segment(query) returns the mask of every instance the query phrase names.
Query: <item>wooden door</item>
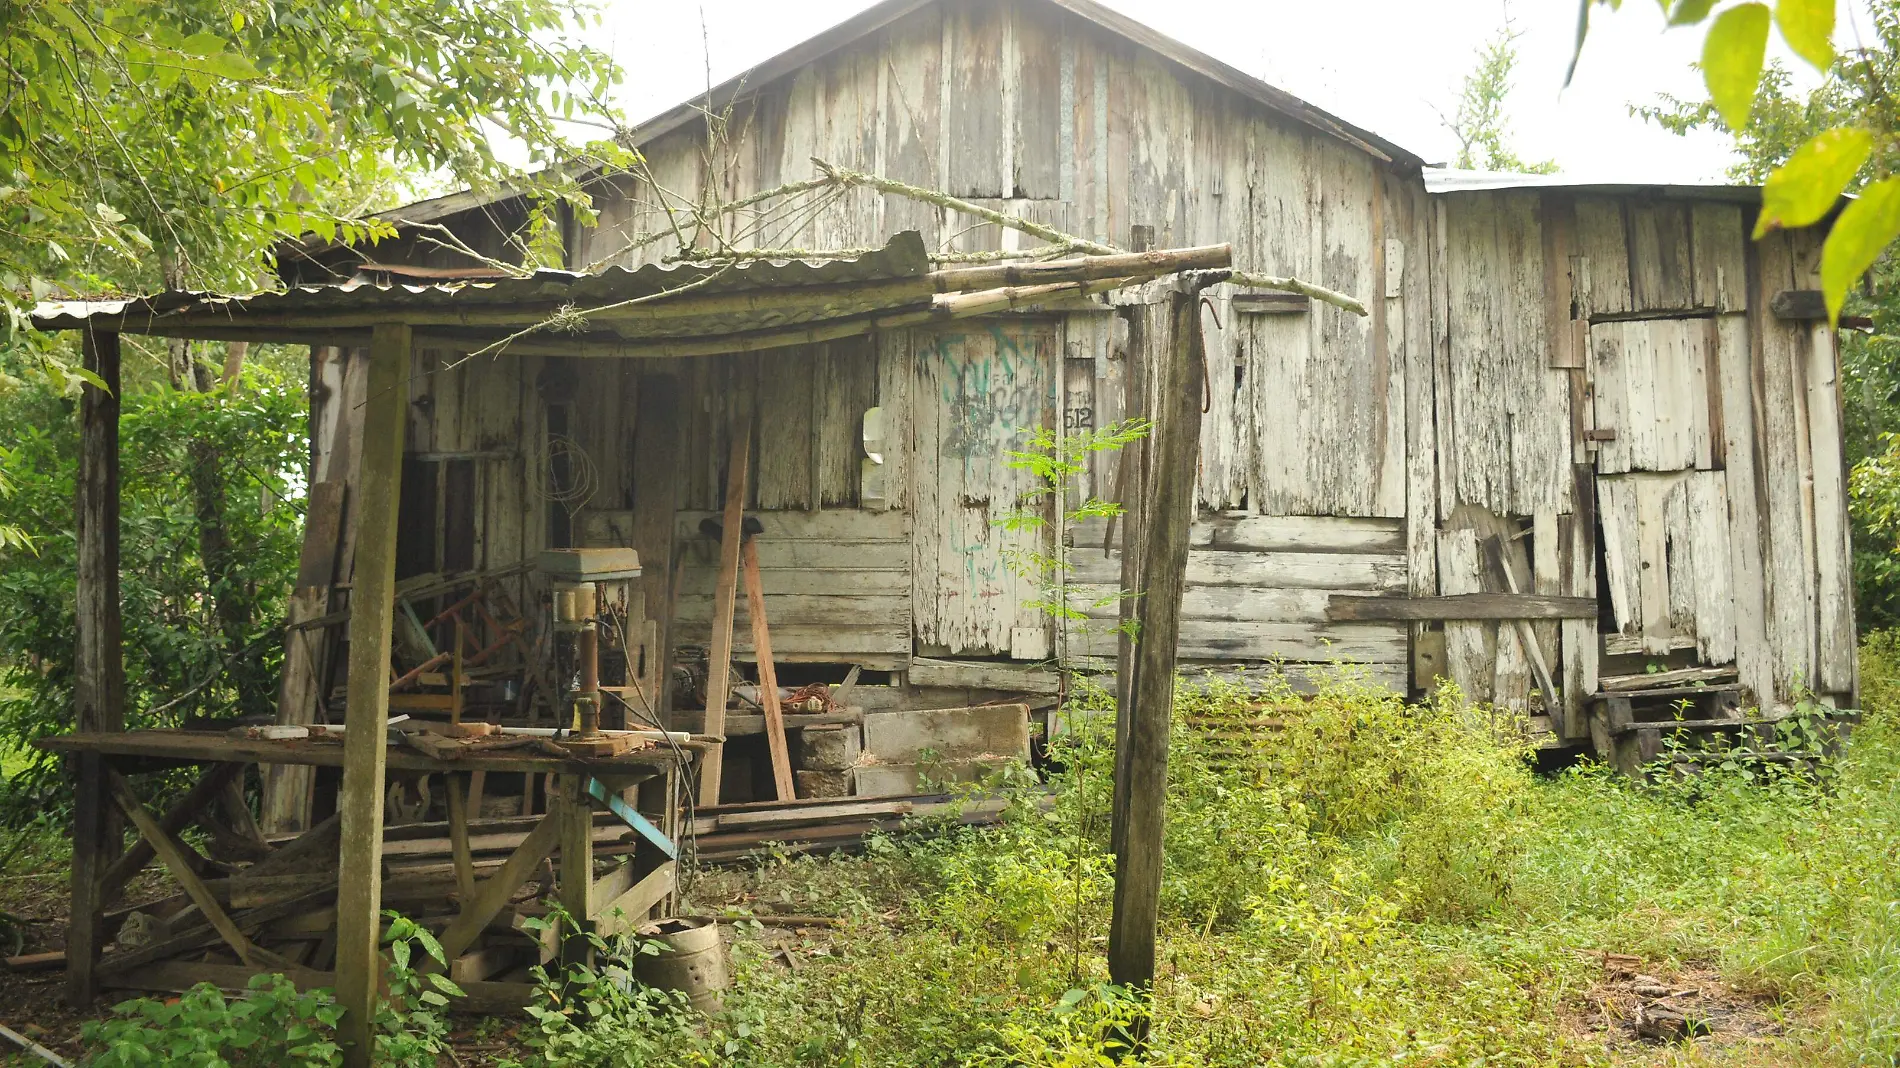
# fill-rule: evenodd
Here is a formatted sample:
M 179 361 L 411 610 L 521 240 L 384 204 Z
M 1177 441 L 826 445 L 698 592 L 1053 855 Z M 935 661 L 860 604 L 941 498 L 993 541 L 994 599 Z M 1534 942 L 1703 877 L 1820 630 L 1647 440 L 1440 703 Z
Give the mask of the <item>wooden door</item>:
M 915 631 L 920 653 L 944 655 L 998 655 L 1034 661 L 1050 655 L 1051 617 L 1037 604 L 1042 596 L 1033 558 L 1050 540 L 1050 525 L 1026 530 L 1005 529 L 1011 515 L 1030 508 L 1051 517 L 1049 497 L 1036 497 L 1037 479 L 1012 463 L 1011 453 L 1024 449 L 1038 427 L 1053 426 L 1063 328 L 1059 321 L 998 318 L 911 337 L 914 378 L 911 436 Z

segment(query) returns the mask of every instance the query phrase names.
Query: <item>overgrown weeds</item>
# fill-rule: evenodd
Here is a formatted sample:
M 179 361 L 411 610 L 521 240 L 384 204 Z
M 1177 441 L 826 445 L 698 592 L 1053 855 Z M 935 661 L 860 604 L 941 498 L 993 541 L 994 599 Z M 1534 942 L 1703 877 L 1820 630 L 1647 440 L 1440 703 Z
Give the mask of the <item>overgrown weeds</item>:
M 1112 886 L 1109 805 L 1112 724 L 1106 695 L 1084 687 L 1063 716 L 1050 791 L 1019 789 L 1001 825 L 872 840 L 862 855 L 824 859 L 765 853 L 751 869 L 701 878 L 696 906 L 833 914 L 842 926 L 801 935 L 745 922 L 734 928 L 734 982 L 722 1014 L 708 1021 L 631 978 L 636 942 L 603 947 L 603 964 L 578 979 L 585 997 L 558 1002 L 575 980 L 550 980 L 525 1032 L 525 1065 L 1098 1065 L 1106 1063 L 1228 1065 L 1701 1063 L 1891 1065 L 1900 1055 L 1900 640 L 1878 636 L 1865 647 L 1866 718 L 1827 773 L 1713 771 L 1645 787 L 1590 765 L 1540 778 L 1510 723 L 1470 708 L 1452 691 L 1409 705 L 1344 672 L 1315 695 L 1184 687 L 1172 746 L 1160 972 L 1149 996 L 1106 986 L 1103 957 Z M 1731 1005 L 1746 1034 L 1696 1020 L 1678 1045 L 1640 1038 L 1619 997 L 1696 975 L 1696 1005 Z M 1130 1029 L 1143 1014 L 1153 1021 L 1147 1046 L 1131 1056 Z

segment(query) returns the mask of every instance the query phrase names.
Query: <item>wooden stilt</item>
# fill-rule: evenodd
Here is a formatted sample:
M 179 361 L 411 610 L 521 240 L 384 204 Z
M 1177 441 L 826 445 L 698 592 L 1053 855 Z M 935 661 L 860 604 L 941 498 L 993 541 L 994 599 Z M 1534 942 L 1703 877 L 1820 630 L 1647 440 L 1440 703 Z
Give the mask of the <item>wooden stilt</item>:
M 1159 895 L 1163 861 L 1165 792 L 1177 640 L 1195 498 L 1203 391 L 1204 356 L 1197 280 L 1181 279 L 1170 297 L 1170 340 L 1155 366 L 1159 385 L 1152 454 L 1152 496 L 1143 554 L 1132 698 L 1127 717 L 1126 753 L 1119 763 L 1117 796 L 1125 802 L 1124 841 L 1117 855 L 1108 960 L 1112 982 L 1145 990 L 1153 981 Z
M 119 574 L 120 465 L 119 458 L 120 368 L 119 334 L 88 329 L 83 336 L 83 365 L 105 385 L 83 384 L 80 398 L 81 432 L 77 502 L 76 644 L 74 690 L 76 727 L 81 731 L 124 730 L 124 680 Z M 102 920 L 105 875 L 120 854 L 121 826 L 108 800 L 103 757 L 83 753 L 71 759 L 76 791 L 72 847 L 72 898 L 67 940 L 67 1001 L 78 1009 L 88 1007 L 97 993 L 96 968 L 103 939 Z
M 374 327 L 356 506 L 358 517 L 351 597 L 343 782 L 338 800 L 342 842 L 339 871 L 336 985 L 343 1018 L 339 1029 L 348 1068 L 369 1068 L 373 1051 L 372 1030 L 381 969 L 380 942 L 381 863 L 388 696 L 397 517 L 408 393 L 411 335 L 409 326 Z

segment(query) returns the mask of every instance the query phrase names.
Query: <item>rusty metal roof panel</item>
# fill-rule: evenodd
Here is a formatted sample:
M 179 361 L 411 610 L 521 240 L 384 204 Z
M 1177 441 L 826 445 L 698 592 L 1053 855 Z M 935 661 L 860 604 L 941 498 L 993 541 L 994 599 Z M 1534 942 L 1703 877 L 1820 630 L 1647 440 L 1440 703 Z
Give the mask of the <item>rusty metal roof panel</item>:
M 251 316 L 280 316 L 350 310 L 539 306 L 573 304 L 588 308 L 675 291 L 697 295 L 891 281 L 922 277 L 931 270 L 922 237 L 916 230 L 895 234 L 885 247 L 856 257 L 821 260 L 758 260 L 719 265 L 697 263 L 651 264 L 632 270 L 616 266 L 594 274 L 545 269 L 520 278 L 432 283 L 376 283 L 358 280 L 336 285 L 310 286 L 240 295 L 175 290 L 151 296 L 92 301 L 47 301 L 36 307 L 32 319 L 41 330 L 79 329 L 91 318 L 156 319 L 189 314 L 195 320 L 216 318 L 221 310 L 235 323 Z

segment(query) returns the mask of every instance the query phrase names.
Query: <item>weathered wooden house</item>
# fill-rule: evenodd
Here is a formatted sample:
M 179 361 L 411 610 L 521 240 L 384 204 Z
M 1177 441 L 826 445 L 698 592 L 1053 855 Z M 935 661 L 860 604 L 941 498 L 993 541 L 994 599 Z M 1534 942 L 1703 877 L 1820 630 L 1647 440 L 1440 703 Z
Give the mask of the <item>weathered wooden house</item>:
M 1759 190 L 1740 186 L 1579 186 L 1560 179 L 1444 172 L 1390 143 L 1086 0 L 890 0 L 635 129 L 645 169 L 592 182 L 600 225 L 564 231 L 568 267 L 634 266 L 677 258 L 682 247 L 868 248 L 915 229 L 930 250 L 968 253 L 1034 245 L 1020 234 L 905 197 L 853 187 L 765 232 L 720 232 L 682 207 L 744 198 L 813 176 L 813 159 L 930 188 L 1126 249 L 1232 243 L 1236 268 L 1297 276 L 1363 299 L 1368 316 L 1290 294 L 1217 289 L 1205 309 L 1209 377 L 1195 542 L 1180 653 L 1192 665 L 1224 672 L 1347 662 L 1387 686 L 1420 690 L 1447 676 L 1473 697 L 1546 715 L 1553 739 L 1611 745 L 1629 714 L 1628 689 L 1704 703 L 1784 706 L 1805 694 L 1850 705 L 1856 680 L 1835 339 L 1815 303 L 1819 231 L 1749 237 Z M 439 488 L 413 503 L 413 568 L 496 564 L 542 544 L 632 544 L 652 560 L 683 546 L 677 596 L 679 646 L 706 641 L 714 561 L 699 524 L 721 506 L 728 411 L 757 409 L 748 506 L 765 522 L 760 548 L 777 659 L 892 673 L 892 702 L 1056 690 L 1051 664 L 1114 651 L 1111 626 L 1056 628 L 1010 558 L 1036 537 L 997 525 L 1032 486 L 1026 474 L 997 463 L 1039 425 L 1075 433 L 1125 415 L 1126 293 L 960 323 L 807 345 L 736 378 L 734 359 L 564 360 L 547 334 L 534 355 L 496 365 L 437 350 L 416 366 L 408 450 L 415 483 Z M 283 260 L 287 281 L 318 282 L 358 274 L 365 256 L 397 273 L 464 270 L 478 262 L 438 238 L 504 259 L 525 212 L 518 197 L 460 194 L 395 212 L 405 236 L 371 250 L 311 249 Z M 1082 604 L 1119 579 L 1118 552 L 1093 525 L 1060 532 Z M 1116 495 L 1114 458 L 1101 455 L 1071 494 Z M 345 349 L 320 349 L 313 374 L 333 396 L 347 374 Z

